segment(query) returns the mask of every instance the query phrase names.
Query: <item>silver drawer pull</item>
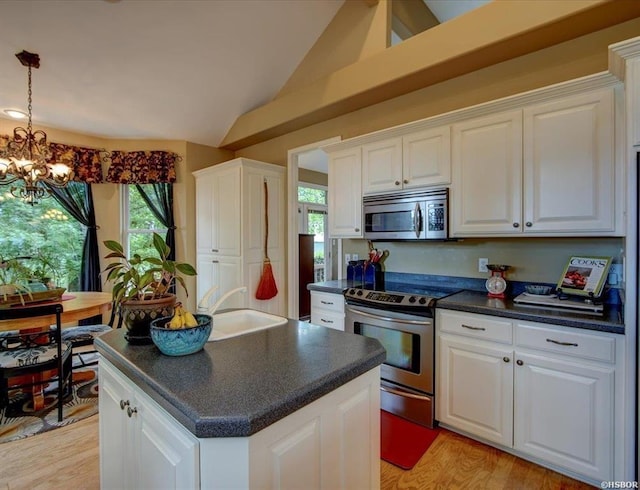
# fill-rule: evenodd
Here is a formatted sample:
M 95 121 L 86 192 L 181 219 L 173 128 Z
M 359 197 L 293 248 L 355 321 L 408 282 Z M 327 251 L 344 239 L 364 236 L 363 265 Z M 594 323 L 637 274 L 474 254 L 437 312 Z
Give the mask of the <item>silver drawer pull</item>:
M 130 419 L 133 415 L 133 414 L 137 414 L 137 407 L 131 408 L 132 407 L 127 407 L 127 414 Z
M 331 305 L 335 304 L 332 302 L 322 300 L 321 301 L 320 300 L 321 304 L 327 305 Z
M 461 324 L 462 327 L 465 328 L 472 330 L 479 331 L 485 331 L 486 329 L 487 328 L 481 327 L 470 326 L 465 324 Z
M 122 411 L 123 410 L 128 406 L 130 405 L 130 401 L 129 400 L 125 400 L 127 401 L 121 399 L 119 405 L 120 403 L 120 407 Z
M 552 343 L 563 346 L 571 346 L 578 347 L 578 343 L 564 342 L 551 339 L 547 338 L 546 341 Z
M 334 322 L 330 320 L 326 320 L 321 318 L 321 322 L 331 324 L 335 323 Z

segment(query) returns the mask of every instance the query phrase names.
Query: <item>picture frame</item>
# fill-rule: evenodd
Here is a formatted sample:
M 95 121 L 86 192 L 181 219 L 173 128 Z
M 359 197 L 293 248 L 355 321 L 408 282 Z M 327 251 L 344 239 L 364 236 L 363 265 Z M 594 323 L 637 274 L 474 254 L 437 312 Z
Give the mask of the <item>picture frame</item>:
M 583 296 L 596 298 L 600 297 L 607 281 L 609 271 L 612 261 L 612 257 L 600 256 L 571 256 L 566 265 L 557 285 L 557 290 L 565 294 Z

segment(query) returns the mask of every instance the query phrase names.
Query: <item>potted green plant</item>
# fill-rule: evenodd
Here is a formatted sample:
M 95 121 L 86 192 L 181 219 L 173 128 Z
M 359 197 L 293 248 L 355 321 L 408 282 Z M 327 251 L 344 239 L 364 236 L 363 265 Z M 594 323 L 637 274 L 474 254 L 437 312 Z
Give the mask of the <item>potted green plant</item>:
M 118 241 L 110 240 L 102 242 L 111 252 L 104 258 L 117 260 L 108 264 L 104 271 L 107 275 L 106 280 L 113 283 L 112 293 L 114 302 L 128 330 L 126 336 L 128 342 L 135 344 L 150 343 L 150 322 L 156 318 L 173 315 L 176 296 L 170 292 L 172 286 L 180 285 L 188 296 L 188 292 L 183 276 L 193 276 L 197 274 L 193 266 L 168 259 L 170 249 L 160 235 L 153 233 L 153 246 L 158 255 L 145 257 L 135 254 L 130 258 L 125 255 L 123 246 Z
M 20 302 L 24 305 L 24 294 L 31 296 L 31 291 L 28 286 L 29 281 L 31 277 L 31 270 L 25 266 L 17 259 L 10 259 L 6 260 L 0 255 L 0 302 L 8 303 L 17 296 Z

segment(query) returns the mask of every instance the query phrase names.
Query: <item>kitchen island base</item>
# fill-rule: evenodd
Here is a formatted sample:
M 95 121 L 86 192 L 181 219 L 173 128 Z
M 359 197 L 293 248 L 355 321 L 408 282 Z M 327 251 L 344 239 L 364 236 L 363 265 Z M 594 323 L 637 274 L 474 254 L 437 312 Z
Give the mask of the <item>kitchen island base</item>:
M 350 489 L 357 488 L 378 489 L 380 484 L 379 442 L 380 438 L 380 367 L 372 369 L 252 435 L 247 437 L 224 437 L 196 438 L 119 370 L 106 360 L 100 359 L 101 396 L 100 401 L 100 463 L 102 488 L 147 488 L 161 482 L 161 488 L 192 488 L 223 489 L 281 488 Z

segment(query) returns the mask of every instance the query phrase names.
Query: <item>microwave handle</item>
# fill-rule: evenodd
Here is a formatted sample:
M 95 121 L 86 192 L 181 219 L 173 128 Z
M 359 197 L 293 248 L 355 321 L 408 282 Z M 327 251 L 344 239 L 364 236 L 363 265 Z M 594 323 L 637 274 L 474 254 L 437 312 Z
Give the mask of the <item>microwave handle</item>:
M 422 221 L 421 214 L 421 210 L 420 203 L 416 201 L 415 205 L 413 222 L 416 238 L 420 238 L 420 233 L 421 231 L 420 226 Z

